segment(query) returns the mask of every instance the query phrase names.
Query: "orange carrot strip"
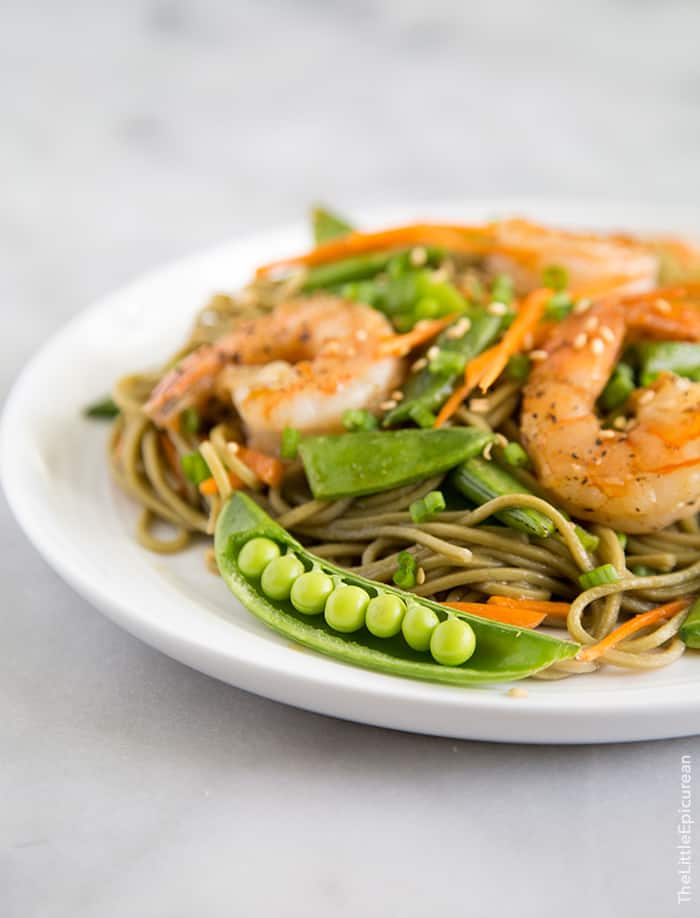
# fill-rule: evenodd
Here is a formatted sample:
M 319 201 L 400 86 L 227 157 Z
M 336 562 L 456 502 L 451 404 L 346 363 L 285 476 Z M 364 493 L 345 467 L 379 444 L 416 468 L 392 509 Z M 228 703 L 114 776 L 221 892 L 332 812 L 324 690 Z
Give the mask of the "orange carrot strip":
M 281 460 L 275 457 L 260 451 L 241 446 L 239 446 L 237 452 L 238 457 L 255 473 L 262 482 L 272 487 L 276 487 L 281 483 L 284 473 L 284 466 Z
M 438 414 L 433 425 L 434 428 L 440 428 L 456 411 L 468 395 L 472 388 L 466 381 L 454 391 L 445 403 Z
M 392 336 L 380 341 L 378 350 L 381 356 L 404 356 L 416 347 L 427 342 L 455 320 L 456 316 L 454 314 L 443 318 L 430 320 L 419 320 L 411 331 L 404 334 Z
M 494 595 L 488 599 L 488 603 L 511 608 L 524 609 L 542 613 L 550 617 L 565 618 L 568 614 L 570 606 L 567 602 L 544 601 L 509 597 Z
M 272 271 L 285 267 L 318 265 L 369 252 L 403 246 L 427 244 L 445 248 L 449 250 L 473 254 L 493 246 L 487 227 L 477 227 L 428 224 L 412 224 L 371 233 L 355 232 L 338 239 L 323 243 L 304 254 L 274 261 L 260 266 L 255 273 L 258 278 Z M 483 238 L 479 242 L 479 233 Z
M 490 604 L 471 602 L 447 602 L 441 604 L 455 610 L 469 613 L 484 618 L 519 627 L 534 628 L 538 626 L 545 617 L 545 613 L 524 609 L 516 609 L 509 607 Z
M 585 662 L 593 661 L 601 656 L 638 630 L 669 618 L 688 607 L 692 601 L 688 599 L 680 599 L 663 605 L 646 612 L 638 614 L 615 629 L 604 638 L 596 643 L 587 646 L 578 653 L 576 659 Z
M 206 479 L 199 484 L 199 490 L 202 495 L 207 496 L 214 496 L 219 492 L 214 478 L 211 477 Z M 228 474 L 231 485 L 234 490 L 242 487 L 244 483 L 242 481 L 233 471 L 228 470 Z

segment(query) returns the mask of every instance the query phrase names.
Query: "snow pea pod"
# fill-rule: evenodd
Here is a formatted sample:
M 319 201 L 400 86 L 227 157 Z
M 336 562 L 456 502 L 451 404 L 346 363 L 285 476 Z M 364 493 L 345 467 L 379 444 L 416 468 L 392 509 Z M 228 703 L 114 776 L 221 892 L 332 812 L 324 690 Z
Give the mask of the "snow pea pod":
M 468 322 L 460 319 L 442 333 L 436 343 L 440 353 L 445 352 L 456 355 L 461 361 L 461 365 L 436 372 L 434 367 L 428 366 L 410 376 L 403 389 L 403 398 L 397 406 L 386 414 L 381 426 L 390 427 L 413 419 L 419 426 L 431 426 L 434 416 L 448 399 L 462 375 L 465 364 L 484 350 L 496 340 L 503 323 L 502 317 L 490 314 L 484 310 L 473 311 Z M 467 326 L 461 335 L 454 334 L 460 323 Z
M 462 427 L 429 430 L 409 429 L 390 431 L 369 430 L 343 434 L 310 436 L 301 441 L 299 452 L 314 498 L 321 499 L 368 495 L 434 476 L 458 465 L 465 460 L 478 454 L 494 439 L 493 434 L 475 428 Z
M 700 381 L 700 344 L 686 342 L 666 341 L 645 341 L 635 345 L 633 349 L 639 360 L 640 368 L 640 385 L 645 386 L 651 385 L 660 373 L 667 371 L 695 381 Z
M 233 495 L 220 514 L 216 528 L 215 547 L 217 563 L 223 579 L 236 598 L 254 615 L 283 636 L 337 660 L 385 673 L 456 685 L 469 685 L 523 678 L 547 667 L 557 661 L 571 658 L 578 652 L 579 645 L 536 632 L 490 621 L 468 613 L 451 613 L 438 603 L 406 593 L 392 586 L 376 583 L 348 572 L 307 552 L 293 536 L 275 522 L 247 496 L 239 492 Z M 393 628 L 385 629 L 386 637 L 379 637 L 357 622 L 351 623 L 352 631 L 335 630 L 323 615 L 297 611 L 291 599 L 272 599 L 264 591 L 257 569 L 246 559 L 247 577 L 238 565 L 243 549 L 252 542 L 274 545 L 272 565 L 287 557 L 295 557 L 307 574 L 312 571 L 332 580 L 335 586 L 334 594 L 345 600 L 365 596 L 371 602 L 378 597 L 393 597 L 395 606 L 404 607 L 413 620 L 427 621 L 434 634 L 441 623 L 458 620 L 466 625 L 457 636 L 463 641 L 446 648 L 443 640 L 452 636 L 441 634 L 442 641 L 431 640 L 431 650 L 416 650 L 413 646 L 420 646 L 414 634 L 406 631 L 407 636 Z M 464 663 L 456 663 L 465 653 L 470 654 Z M 442 662 L 431 659 L 430 651 Z M 469 646 L 464 646 L 465 635 Z
M 693 603 L 683 624 L 680 630 L 680 636 L 687 646 L 696 649 L 700 649 L 700 598 Z
M 353 231 L 353 228 L 345 218 L 321 206 L 317 206 L 312 209 L 311 218 L 314 241 L 316 245 L 344 236 Z

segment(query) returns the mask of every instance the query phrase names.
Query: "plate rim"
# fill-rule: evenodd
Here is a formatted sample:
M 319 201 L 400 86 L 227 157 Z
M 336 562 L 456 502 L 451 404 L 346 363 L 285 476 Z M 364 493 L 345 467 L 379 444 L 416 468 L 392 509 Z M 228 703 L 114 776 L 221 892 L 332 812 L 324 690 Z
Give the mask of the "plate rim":
M 33 380 L 61 347 L 102 312 L 110 312 L 145 287 L 162 283 L 226 253 L 275 245 L 273 241 L 298 234 L 302 223 L 298 222 L 232 238 L 182 258 L 174 259 L 143 273 L 80 311 L 44 341 L 15 379 L 6 398 L 0 422 L 0 480 L 13 515 L 36 549 L 71 587 L 120 627 L 183 663 L 230 684 L 282 702 L 324 714 L 395 729 L 455 737 L 507 742 L 574 743 L 630 741 L 690 735 L 700 732 L 700 694 L 683 693 L 683 686 L 627 685 L 617 693 L 606 690 L 579 695 L 534 693 L 516 702 L 497 688 L 462 690 L 458 704 L 453 693 L 440 693 L 443 687 L 383 675 L 380 690 L 374 688 L 376 680 L 368 676 L 366 686 L 348 686 L 340 676 L 330 682 L 302 672 L 296 663 L 283 671 L 266 661 L 219 655 L 213 646 L 196 647 L 193 640 L 164 627 L 157 629 L 140 618 L 129 601 L 101 587 L 99 580 L 76 564 L 72 553 L 51 538 L 32 513 L 32 501 L 27 499 L 21 473 L 21 458 L 11 448 L 21 424 L 23 400 Z M 442 211 L 493 209 L 536 211 L 553 207 L 559 210 L 598 207 L 588 201 L 555 197 L 513 198 L 470 198 L 466 201 L 360 211 L 368 223 L 380 222 L 390 210 L 394 221 L 418 210 Z M 652 205 L 642 208 L 645 213 L 683 214 L 681 222 L 700 228 L 700 213 L 693 209 Z M 639 212 L 639 205 L 605 201 L 605 209 Z M 367 709 L 367 702 L 375 701 L 377 710 L 357 711 L 357 697 Z M 445 723 L 431 719 L 437 707 L 447 716 Z M 454 724 L 455 708 L 466 716 L 464 725 Z M 69 532 L 65 539 L 75 548 L 80 540 Z M 342 670 L 346 665 L 330 661 Z M 596 704 L 606 695 L 603 707 Z M 319 698 L 313 693 L 322 686 Z

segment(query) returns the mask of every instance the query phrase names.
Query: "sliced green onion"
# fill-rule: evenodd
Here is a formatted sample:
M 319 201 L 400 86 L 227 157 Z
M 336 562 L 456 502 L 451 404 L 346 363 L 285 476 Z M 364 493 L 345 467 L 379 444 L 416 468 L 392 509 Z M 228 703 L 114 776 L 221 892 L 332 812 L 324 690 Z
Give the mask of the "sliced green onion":
M 296 458 L 300 439 L 300 431 L 291 427 L 285 427 L 282 433 L 280 451 L 281 459 L 292 460 Z
M 623 532 L 616 532 L 616 536 L 621 547 L 623 551 L 626 550 L 627 544 L 627 534 Z
M 572 310 L 574 305 L 573 301 L 564 289 L 555 293 L 549 300 L 545 309 L 545 318 L 554 321 L 561 321 L 569 315 Z
M 398 568 L 392 578 L 394 583 L 402 589 L 409 589 L 416 585 L 417 561 L 408 551 L 401 551 L 397 557 Z
M 508 361 L 507 366 L 507 374 L 511 380 L 519 382 L 524 382 L 529 375 L 531 363 L 530 359 L 525 353 L 519 353 L 511 356 Z
M 620 580 L 620 576 L 615 568 L 612 564 L 608 563 L 602 565 L 582 574 L 578 577 L 578 581 L 581 588 L 585 590 L 605 584 L 612 583 Z
M 423 405 L 417 404 L 410 409 L 409 414 L 410 418 L 421 428 L 431 428 L 434 424 L 436 420 L 436 415 Z
M 600 404 L 604 411 L 612 411 L 624 404 L 635 388 L 634 371 L 628 363 L 620 362 L 615 368 L 599 399 Z
M 94 419 L 111 419 L 115 417 L 119 414 L 119 408 L 115 401 L 110 397 L 106 397 L 92 403 L 85 407 L 83 413 L 86 417 Z
M 430 360 L 429 367 L 429 371 L 434 374 L 460 374 L 464 371 L 467 360 L 466 356 L 455 351 L 442 349 Z
M 633 565 L 630 569 L 635 576 L 642 577 L 653 576 L 659 572 L 655 569 L 646 565 Z
M 342 416 L 342 422 L 344 427 L 349 431 L 370 430 L 376 429 L 378 425 L 377 419 L 368 411 L 364 409 L 347 409 Z
M 411 503 L 409 510 L 413 522 L 418 524 L 429 521 L 435 514 L 440 512 L 445 509 L 446 505 L 445 499 L 441 491 L 431 491 L 426 496 Z
M 530 465 L 530 459 L 527 453 L 521 445 L 517 442 L 513 441 L 508 443 L 503 450 L 503 458 L 508 465 L 519 468 L 524 468 Z
M 181 412 L 180 419 L 180 425 L 182 430 L 187 433 L 194 434 L 199 430 L 200 424 L 200 417 L 198 412 L 193 407 L 188 407 Z
M 205 480 L 211 477 L 211 472 L 204 458 L 198 450 L 181 456 L 181 466 L 186 479 L 195 485 L 198 485 Z
M 569 278 L 568 271 L 563 266 L 552 264 L 544 268 L 542 275 L 542 285 L 555 291 L 562 291 L 566 289 L 569 283 Z
M 500 302 L 510 306 L 514 298 L 514 285 L 512 279 L 507 274 L 498 274 L 494 279 L 492 285 L 490 294 L 492 301 Z
M 574 528 L 575 533 L 583 547 L 588 552 L 595 552 L 599 545 L 600 541 L 599 537 L 589 532 L 579 525 L 575 525 Z

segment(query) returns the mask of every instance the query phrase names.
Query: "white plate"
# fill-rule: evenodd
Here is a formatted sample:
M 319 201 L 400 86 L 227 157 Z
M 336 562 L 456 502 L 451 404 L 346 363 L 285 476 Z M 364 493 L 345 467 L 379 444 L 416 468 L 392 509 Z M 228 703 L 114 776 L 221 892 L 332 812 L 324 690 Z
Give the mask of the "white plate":
M 18 379 L 6 406 L 0 439 L 0 466 L 7 495 L 18 520 L 38 549 L 65 579 L 119 625 L 174 658 L 222 680 L 279 701 L 331 715 L 404 730 L 485 740 L 563 743 L 638 740 L 700 733 L 700 655 L 690 653 L 668 669 L 642 675 L 609 669 L 600 674 L 553 683 L 527 682 L 527 698 L 512 699 L 503 685 L 477 689 L 458 689 L 367 672 L 294 647 L 250 616 L 203 565 L 201 545 L 176 558 L 148 554 L 131 539 L 137 508 L 111 484 L 104 459 L 105 427 L 81 419 L 81 406 L 105 391 L 122 372 L 157 364 L 180 343 L 195 313 L 212 292 L 240 287 L 258 263 L 302 249 L 309 243 L 305 225 L 233 242 L 159 270 L 106 298 L 76 318 L 42 349 Z M 368 226 L 415 218 L 466 220 L 517 213 L 565 224 L 700 231 L 700 216 L 623 206 L 508 200 L 447 207 L 424 207 L 371 215 Z

